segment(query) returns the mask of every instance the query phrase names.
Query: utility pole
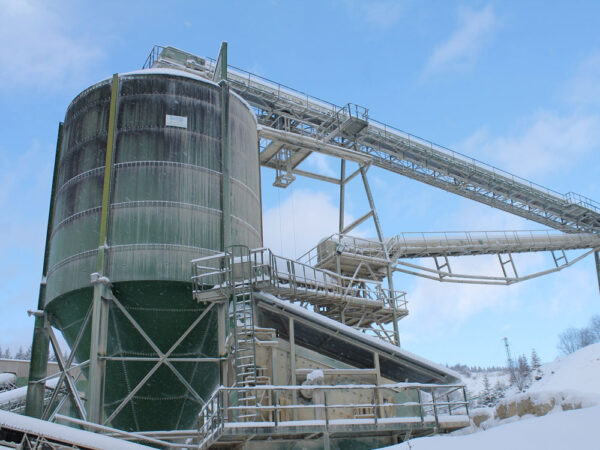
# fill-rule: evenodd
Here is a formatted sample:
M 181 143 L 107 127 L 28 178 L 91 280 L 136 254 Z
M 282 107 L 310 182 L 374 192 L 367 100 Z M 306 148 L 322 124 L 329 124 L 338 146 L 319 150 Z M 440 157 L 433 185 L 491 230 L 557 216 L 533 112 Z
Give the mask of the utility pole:
M 514 362 L 511 356 L 510 349 L 507 337 L 504 337 L 503 339 L 505 346 L 507 358 L 507 364 L 510 376 L 510 380 L 511 384 L 516 382 L 516 375 L 514 366 Z

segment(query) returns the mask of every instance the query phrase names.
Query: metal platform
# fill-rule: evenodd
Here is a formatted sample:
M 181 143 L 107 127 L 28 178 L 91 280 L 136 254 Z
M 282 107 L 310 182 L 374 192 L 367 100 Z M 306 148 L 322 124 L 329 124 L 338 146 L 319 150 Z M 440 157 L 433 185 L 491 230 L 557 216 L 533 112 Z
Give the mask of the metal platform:
M 262 403 L 252 407 L 236 406 L 235 398 L 241 388 L 219 387 L 200 412 L 200 449 L 206 449 L 215 444 L 226 446 L 236 442 L 289 438 L 308 439 L 312 436 L 329 435 L 358 434 L 385 435 L 410 433 L 412 437 L 424 436 L 436 432 L 451 432 L 469 425 L 468 404 L 464 386 L 401 383 L 393 385 L 313 386 L 263 386 L 255 388 L 255 396 L 266 400 Z M 248 415 L 251 408 L 256 419 L 250 422 L 238 419 L 240 415 Z M 292 398 L 305 398 L 302 402 L 294 403 Z M 356 398 L 363 398 L 361 402 L 355 403 Z M 410 401 L 400 401 L 400 396 Z
M 272 293 L 278 297 L 311 309 L 325 316 L 366 332 L 371 332 L 389 341 L 393 339 L 384 325 L 400 319 L 408 314 L 405 292 L 386 289 L 377 280 L 343 276 L 334 272 L 275 255 L 268 249 L 252 249 L 248 261 L 240 257 L 236 258 L 226 252 L 197 259 L 192 261 L 193 269 L 194 297 L 201 302 L 225 302 L 231 295 L 230 290 L 233 282 L 237 287 L 251 285 L 252 289 Z M 241 268 L 249 262 L 251 266 L 251 277 L 240 276 Z

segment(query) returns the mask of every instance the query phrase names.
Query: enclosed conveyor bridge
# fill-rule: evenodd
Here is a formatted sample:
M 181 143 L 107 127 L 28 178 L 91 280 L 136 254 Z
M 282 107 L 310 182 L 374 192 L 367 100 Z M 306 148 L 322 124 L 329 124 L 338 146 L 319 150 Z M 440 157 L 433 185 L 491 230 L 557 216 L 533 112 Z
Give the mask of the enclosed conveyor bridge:
M 378 240 L 335 234 L 323 240 L 314 248 L 301 257 L 301 261 L 323 269 L 353 274 L 358 277 L 370 277 L 382 279 L 387 275 L 387 268 L 391 261 L 395 270 L 421 275 L 405 268 L 422 269 L 423 266 L 401 261 L 407 259 L 434 258 L 436 269 L 429 271 L 444 281 L 464 277 L 451 272 L 447 257 L 483 255 L 499 255 L 503 277 L 473 277 L 472 281 L 484 279 L 497 280 L 503 279 L 507 284 L 528 279 L 568 267 L 594 251 L 600 249 L 600 236 L 593 233 L 568 234 L 550 231 L 495 231 L 488 232 L 403 233 L 380 242 Z M 536 274 L 520 277 L 517 273 L 512 253 L 551 252 L 556 267 Z M 582 250 L 589 250 L 583 254 L 569 261 L 564 250 Z
M 294 174 L 307 176 L 342 185 L 346 180 L 308 172 L 297 167 L 312 153 L 317 152 L 356 162 L 362 165 L 373 165 L 443 189 L 565 232 L 600 232 L 600 204 L 588 198 L 571 192 L 562 194 L 431 142 L 369 118 L 367 109 L 353 104 L 341 107 L 230 65 L 227 70 L 227 80 L 230 86 L 254 108 L 259 125 L 259 137 L 267 141 L 260 155 L 261 165 L 277 170 L 276 186 L 285 187 L 295 179 Z M 216 72 L 217 62 L 209 58 L 203 59 L 170 47 L 164 48 L 156 46 L 143 67 L 174 67 L 192 72 Z M 192 61 L 200 60 L 202 64 L 187 64 Z

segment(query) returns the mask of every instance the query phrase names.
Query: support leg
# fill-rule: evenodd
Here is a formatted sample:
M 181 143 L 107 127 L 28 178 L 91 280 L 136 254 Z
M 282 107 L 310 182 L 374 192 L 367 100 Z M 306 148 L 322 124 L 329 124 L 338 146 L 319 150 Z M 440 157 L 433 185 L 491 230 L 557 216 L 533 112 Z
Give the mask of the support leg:
M 108 305 L 105 299 L 107 295 L 107 288 L 105 284 L 97 281 L 94 285 L 94 291 L 92 309 L 92 318 L 90 360 L 89 378 L 88 389 L 88 417 L 91 422 L 101 424 L 103 420 L 103 412 L 104 406 L 103 397 L 106 362 L 102 358 L 106 356 L 107 343 L 108 311 Z
M 365 190 L 369 204 L 379 240 L 383 246 L 388 260 L 387 273 L 389 295 L 392 300 L 391 305 L 393 313 L 393 320 L 394 338 L 396 345 L 400 346 L 400 340 L 399 336 L 397 312 L 393 293 L 394 289 L 393 282 L 393 278 L 392 261 L 389 260 L 389 256 L 379 219 L 373 198 L 367 176 L 367 167 L 361 166 L 360 170 Z
M 596 251 L 594 254 L 595 258 L 595 262 L 596 268 L 597 277 L 599 288 L 600 290 L 600 251 Z

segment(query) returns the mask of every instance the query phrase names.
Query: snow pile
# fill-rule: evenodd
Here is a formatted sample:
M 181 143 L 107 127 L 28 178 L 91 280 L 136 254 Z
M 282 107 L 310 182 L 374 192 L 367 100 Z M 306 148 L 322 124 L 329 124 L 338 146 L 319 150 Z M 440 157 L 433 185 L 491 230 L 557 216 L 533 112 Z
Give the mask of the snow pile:
M 590 408 L 571 411 L 507 423 L 484 432 L 458 436 L 438 436 L 411 440 L 407 442 L 386 448 L 397 450 L 467 450 L 537 450 L 598 449 L 597 423 L 600 416 L 600 406 Z
M 527 392 L 531 393 L 547 391 L 559 391 L 571 389 L 575 389 L 581 392 L 588 393 L 600 394 L 600 342 L 592 345 L 585 347 L 563 358 L 559 358 L 552 362 L 541 366 L 542 378 L 531 385 Z
M 0 388 L 10 384 L 12 384 L 16 383 L 16 376 L 12 373 L 0 373 Z
M 28 387 L 26 386 L 6 391 L 0 393 L 0 405 L 5 405 L 11 403 L 17 402 L 24 401 L 26 397 Z M 58 383 L 58 378 L 54 378 L 46 382 L 46 387 L 54 389 Z
M 316 370 L 313 370 L 307 374 L 306 383 L 309 384 L 323 384 L 324 375 L 323 371 L 319 369 L 314 369 Z
M 541 366 L 537 372 L 536 379 L 529 387 L 520 393 L 514 386 L 507 392 L 507 396 L 494 408 L 483 408 L 474 410 L 471 415 L 475 426 L 485 429 L 498 425 L 502 421 L 517 417 L 522 417 L 530 415 L 541 416 L 551 413 L 600 405 L 600 386 L 597 382 L 600 378 L 600 343 L 591 345 L 565 357 Z
M 450 436 L 443 436 L 415 439 L 389 448 L 406 450 L 410 449 L 417 450 L 472 450 L 485 448 L 486 450 L 515 449 L 540 449 L 551 450 L 600 448 L 595 428 L 600 412 L 600 342 L 583 348 L 576 352 L 541 366 L 535 380 L 525 391 L 519 393 L 514 387 L 507 391 L 507 397 L 494 408 L 479 408 L 471 411 L 472 426 L 454 433 Z M 475 383 L 465 379 L 468 385 L 475 386 Z
M 29 433 L 34 435 L 47 437 L 47 439 L 76 444 L 78 448 L 101 449 L 112 449 L 135 450 L 150 449 L 150 447 L 103 435 L 37 419 L 16 414 L 0 410 L 0 427 L 9 430 L 15 430 Z

